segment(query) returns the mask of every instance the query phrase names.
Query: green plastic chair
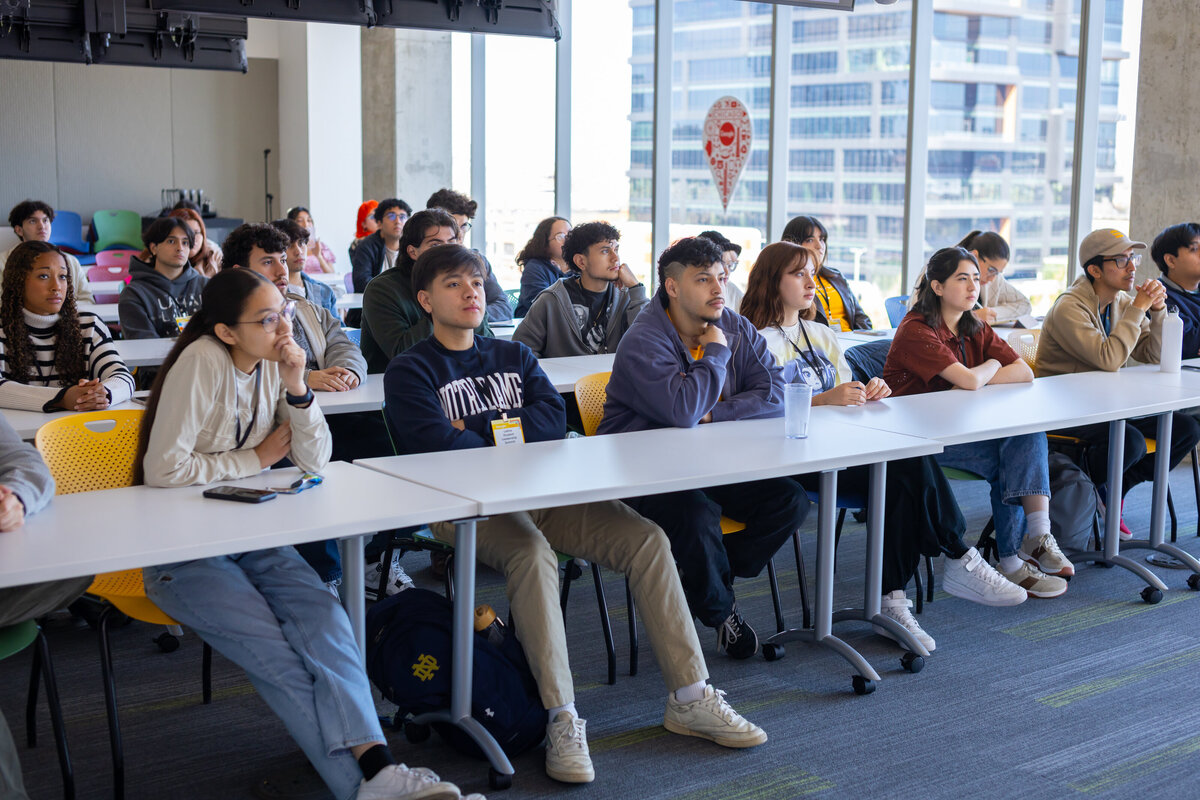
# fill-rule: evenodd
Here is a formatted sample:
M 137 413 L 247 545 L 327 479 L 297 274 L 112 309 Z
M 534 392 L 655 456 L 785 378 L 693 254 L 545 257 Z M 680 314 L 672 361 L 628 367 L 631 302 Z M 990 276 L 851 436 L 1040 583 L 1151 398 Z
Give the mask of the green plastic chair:
M 36 747 L 37 729 L 36 711 L 40 677 L 45 682 L 47 698 L 64 787 L 64 797 L 71 800 L 75 797 L 75 787 L 59 697 L 47 640 L 39 625 L 33 619 L 0 628 L 0 661 L 9 658 L 36 643 L 33 655 L 26 711 L 26 732 L 28 747 Z
M 91 226 L 95 238 L 94 251 L 96 252 L 117 247 L 130 248 L 140 251 L 143 246 L 141 218 L 136 212 L 125 210 L 97 210 L 93 216 Z
M 504 294 L 505 294 L 514 313 L 519 302 L 521 290 L 519 289 L 510 289 L 508 290 L 504 290 Z

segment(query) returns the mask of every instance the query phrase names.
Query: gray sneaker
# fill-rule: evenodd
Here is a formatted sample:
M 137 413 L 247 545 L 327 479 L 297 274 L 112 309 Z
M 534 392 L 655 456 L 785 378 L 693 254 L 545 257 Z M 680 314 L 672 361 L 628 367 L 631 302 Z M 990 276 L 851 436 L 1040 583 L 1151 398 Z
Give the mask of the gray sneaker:
M 1064 578 L 1048 575 L 1029 562 L 1022 561 L 1018 569 L 1010 573 L 1002 573 L 1007 580 L 1023 588 L 1030 596 L 1038 598 L 1051 598 L 1060 596 L 1066 592 L 1068 585 Z
M 957 559 L 947 558 L 943 576 L 943 589 L 951 595 L 989 606 L 1010 606 L 1019 604 L 1027 600 L 1027 593 L 1025 589 L 1009 580 L 994 569 L 983 559 L 975 548 L 970 548 L 965 555 Z

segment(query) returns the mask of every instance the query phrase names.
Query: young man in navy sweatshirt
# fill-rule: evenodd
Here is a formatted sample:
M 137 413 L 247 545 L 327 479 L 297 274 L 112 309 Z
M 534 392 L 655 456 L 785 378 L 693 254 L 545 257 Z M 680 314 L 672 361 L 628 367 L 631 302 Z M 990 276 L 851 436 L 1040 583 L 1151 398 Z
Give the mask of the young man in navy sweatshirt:
M 708 239 L 683 238 L 664 251 L 658 262 L 660 289 L 619 343 L 599 434 L 667 427 L 692 427 L 700 423 L 782 416 L 782 373 L 762 336 L 745 319 L 724 307 L 722 250 Z M 707 626 L 717 629 L 718 648 L 734 658 L 749 658 L 758 651 L 758 636 L 738 611 L 732 586 L 734 577 L 757 577 L 777 550 L 804 521 L 810 504 L 802 489 L 787 477 L 630 499 L 625 502 L 662 528 L 671 542 L 692 614 Z M 723 515 L 745 524 L 745 530 L 723 537 L 720 522 Z
M 577 784 L 595 779 L 586 739 L 586 723 L 576 713 L 559 596 L 557 549 L 626 573 L 669 690 L 663 726 L 672 732 L 705 738 L 727 747 L 750 747 L 766 741 L 766 733 L 737 714 L 707 681 L 708 674 L 667 541 L 661 530 L 616 500 L 494 516 L 479 524 L 478 558 L 506 576 L 512 617 L 548 714 L 546 769 L 551 778 Z M 444 245 L 421 255 L 413 268 L 413 290 L 419 304 L 432 319 L 432 335 L 393 359 L 384 376 L 386 411 L 399 451 L 406 454 L 493 446 L 493 422 L 503 417 L 520 421 L 524 442 L 556 440 L 565 437 L 564 402 L 526 345 L 474 335 L 485 314 L 485 267 L 480 255 L 459 245 Z M 440 524 L 433 529 L 438 538 L 453 541 L 452 527 Z
M 1162 282 L 1167 294 L 1167 308 L 1177 308 L 1184 326 L 1182 357 L 1186 359 L 1200 357 L 1200 223 L 1190 222 L 1177 224 L 1165 228 L 1154 240 L 1151 246 L 1151 256 L 1162 273 Z

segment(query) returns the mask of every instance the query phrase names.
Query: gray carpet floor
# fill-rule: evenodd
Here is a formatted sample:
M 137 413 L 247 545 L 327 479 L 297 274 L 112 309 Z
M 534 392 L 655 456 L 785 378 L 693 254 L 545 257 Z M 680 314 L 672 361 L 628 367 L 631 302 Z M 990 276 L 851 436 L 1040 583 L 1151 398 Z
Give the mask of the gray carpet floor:
M 874 695 L 855 696 L 847 664 L 830 652 L 793 642 L 781 661 L 734 662 L 716 653 L 713 632 L 699 631 L 713 679 L 737 709 L 768 730 L 768 744 L 739 752 L 668 733 L 660 726 L 666 691 L 647 642 L 643 638 L 639 675 L 629 678 L 623 584 L 615 574 L 605 573 L 621 669 L 616 686 L 607 685 L 594 595 L 586 578 L 572 592 L 567 630 L 580 712 L 585 716 L 598 780 L 588 786 L 566 787 L 545 777 L 540 749 L 516 757 L 514 788 L 491 797 L 666 798 L 685 800 L 818 797 L 1194 797 L 1191 781 L 1200 775 L 1200 713 L 1188 699 L 1200 693 L 1200 639 L 1195 632 L 1200 593 L 1187 590 L 1183 571 L 1157 570 L 1171 590 L 1153 607 L 1140 601 L 1141 581 L 1123 570 L 1082 566 L 1065 596 L 998 610 L 937 594 L 920 619 L 939 645 L 921 673 L 901 670 L 898 649 L 859 622 L 840 625 L 834 630 L 861 650 L 883 677 Z M 261 779 L 312 789 L 306 797 L 325 796 L 306 761 L 238 669 L 217 655 L 214 702 L 200 705 L 200 641 L 189 634 L 173 654 L 161 654 L 151 640 L 159 631 L 136 622 L 113 633 L 130 798 L 246 798 Z M 111 772 L 95 633 L 57 616 L 48 624 L 80 798 L 111 797 Z M 24 747 L 23 714 L 29 652 L 0 661 L 0 705 L 17 738 L 28 787 L 33 798 L 61 797 L 61 784 L 44 702 L 39 717 L 40 744 L 33 751 Z M 414 746 L 392 731 L 392 749 L 408 764 L 431 766 L 465 790 L 487 792 L 486 764 L 459 755 L 436 737 Z M 848 520 L 840 551 L 835 594 L 839 607 L 860 604 L 864 528 Z M 1200 555 L 1190 470 L 1186 462 L 1171 475 L 1180 516 L 1180 543 Z M 769 588 L 762 578 L 738 584 L 739 602 L 761 634 L 773 630 Z M 984 484 L 955 484 L 973 538 L 989 516 Z M 787 550 L 777 558 L 790 623 L 799 624 L 795 569 Z M 1124 513 L 1136 533 L 1149 527 L 1149 486 L 1131 492 Z M 485 570 L 480 573 L 479 599 L 501 610 L 506 606 L 500 578 Z M 419 584 L 436 590 L 424 554 L 409 554 L 403 563 Z M 802 537 L 810 568 L 814 559 L 813 513 Z

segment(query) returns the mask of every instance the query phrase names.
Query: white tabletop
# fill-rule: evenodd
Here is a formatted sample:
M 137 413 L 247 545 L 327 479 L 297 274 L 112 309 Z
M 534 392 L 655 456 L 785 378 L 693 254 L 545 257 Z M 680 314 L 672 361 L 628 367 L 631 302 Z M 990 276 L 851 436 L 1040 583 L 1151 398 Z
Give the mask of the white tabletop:
M 175 343 L 176 339 L 166 338 L 152 338 L 148 339 L 126 339 L 114 340 L 114 346 L 127 367 L 148 367 L 161 365 Z
M 200 486 L 166 489 L 141 486 L 59 496 L 18 530 L 0 534 L 0 587 L 26 584 L 341 537 L 475 514 L 475 503 L 341 462 L 331 462 L 323 472 L 323 485 L 257 505 L 204 498 Z M 220 482 L 258 488 L 286 486 L 300 473 L 294 469 L 269 471 L 248 479 Z
M 94 295 L 98 293 L 109 294 L 118 294 L 124 289 L 127 284 L 124 280 L 97 280 L 93 281 L 89 280 L 88 285 Z
M 494 338 L 505 340 L 511 340 L 513 334 L 524 318 L 514 318 L 514 319 L 502 322 L 488 322 Z
M 823 406 L 813 409 L 814 423 L 839 422 L 936 439 L 947 446 L 1142 416 L 1200 405 L 1200 381 L 1186 387 L 1187 380 L 1176 380 L 1152 378 L 1155 389 L 1147 392 L 1147 377 L 1127 370 L 1115 373 L 1090 372 L 1039 378 L 1030 383 L 987 386 L 975 392 L 955 390 L 889 398 L 859 407 Z
M 573 391 L 575 383 L 581 378 L 587 375 L 600 372 L 611 372 L 616 354 L 599 354 L 594 355 L 539 359 L 539 365 L 560 393 Z
M 316 273 L 306 272 L 309 278 L 316 280 L 327 285 L 334 286 L 340 285 L 344 287 L 345 273 L 323 273 L 325 272 Z
M 96 315 L 104 322 L 109 325 L 119 322 L 118 307 L 117 303 L 100 304 L 79 302 L 77 305 L 78 310 L 88 311 Z
M 881 340 L 888 341 L 894 338 L 895 328 L 887 328 L 862 331 L 839 331 L 836 335 L 843 348 L 848 348 L 857 345 Z
M 339 310 L 354 309 L 362 309 L 363 293 L 348 293 L 343 295 L 336 300 L 336 307 Z
M 900 434 L 890 434 L 832 422 L 810 428 L 810 438 L 792 441 L 784 437 L 782 418 L 701 425 L 693 429 L 674 428 L 519 445 L 360 460 L 354 463 L 452 493 L 462 494 L 480 502 L 480 513 L 485 515 L 660 493 L 820 471 L 938 453 L 942 449 L 939 443 Z

